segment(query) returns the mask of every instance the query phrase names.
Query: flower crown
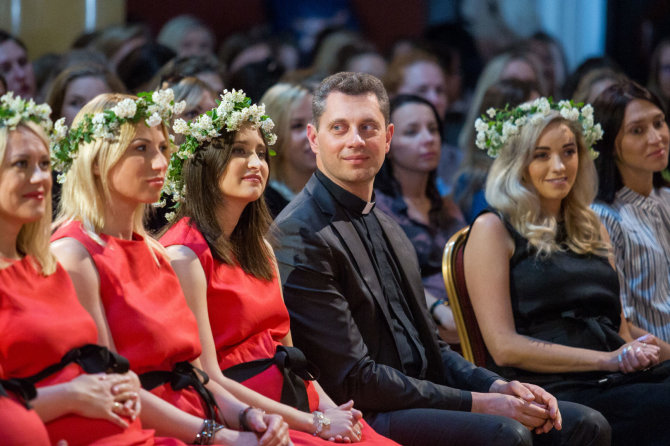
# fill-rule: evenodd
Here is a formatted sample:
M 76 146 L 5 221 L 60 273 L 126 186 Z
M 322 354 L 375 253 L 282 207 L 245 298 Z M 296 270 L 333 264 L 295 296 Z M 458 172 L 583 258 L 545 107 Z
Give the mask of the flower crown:
M 497 157 L 500 150 L 510 138 L 519 134 L 521 127 L 527 123 L 538 124 L 553 110 L 558 111 L 563 118 L 581 124 L 585 143 L 594 158 L 599 154 L 591 148 L 595 142 L 602 138 L 603 134 L 600 124 L 594 124 L 593 109 L 590 104 L 576 103 L 564 100 L 554 104 L 553 99 L 541 97 L 531 102 L 522 104 L 511 110 L 506 106 L 503 110 L 491 108 L 475 122 L 475 128 L 477 132 L 476 146 L 483 150 L 487 150 L 487 154 L 493 158 Z
M 250 98 L 241 90 L 231 90 L 233 91 L 224 90 L 217 102 L 217 107 L 206 112 L 188 123 L 182 119 L 175 120 L 173 127 L 174 133 L 185 135 L 185 140 L 171 157 L 168 169 L 164 192 L 171 195 L 177 207 L 184 196 L 184 183 L 182 173 L 184 161 L 193 158 L 197 150 L 213 139 L 219 137 L 224 132 L 236 132 L 242 125 L 250 124 L 253 129 L 260 129 L 268 145 L 273 145 L 278 138 L 272 131 L 275 123 L 265 113 L 265 106 L 253 104 Z M 269 150 L 269 155 L 275 155 L 274 150 Z M 158 206 L 165 205 L 162 201 Z
M 68 129 L 64 123 L 65 117 L 56 121 L 54 130 L 55 136 L 51 149 L 52 162 L 55 170 L 61 172 L 58 177 L 59 183 L 63 183 L 67 172 L 78 154 L 79 146 L 82 142 L 88 143 L 95 139 L 102 138 L 109 141 L 115 141 L 118 137 L 118 132 L 122 124 L 127 123 L 136 124 L 143 120 L 149 128 L 164 123 L 167 127 L 172 116 L 183 112 L 186 104 L 184 101 L 174 104 L 174 92 L 170 89 L 157 90 L 159 91 L 138 93 L 138 99 L 125 98 L 111 108 L 94 114 L 86 114 L 75 128 Z
M 13 92 L 9 91 L 0 98 L 0 128 L 5 127 L 9 130 L 14 130 L 22 122 L 33 122 L 41 126 L 48 135 L 51 135 L 53 125 L 50 118 L 51 110 L 49 104 L 37 104 L 31 99 L 26 101 L 19 96 L 14 96 Z

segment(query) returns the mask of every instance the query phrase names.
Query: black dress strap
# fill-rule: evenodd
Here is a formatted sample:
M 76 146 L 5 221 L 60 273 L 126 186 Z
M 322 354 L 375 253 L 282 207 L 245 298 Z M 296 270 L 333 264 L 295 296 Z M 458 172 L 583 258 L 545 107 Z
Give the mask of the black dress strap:
M 105 347 L 93 344 L 86 344 L 84 346 L 72 349 L 65 354 L 58 363 L 48 366 L 34 375 L 22 378 L 15 378 L 1 381 L 2 385 L 5 389 L 13 392 L 21 399 L 24 406 L 29 409 L 30 407 L 28 401 L 36 397 L 35 384 L 52 375 L 60 371 L 73 362 L 79 364 L 85 372 L 89 374 L 100 373 L 126 373 L 129 369 L 129 363 L 127 359 L 122 356 L 110 351 Z
M 263 372 L 273 365 L 277 366 L 284 376 L 280 402 L 305 412 L 310 412 L 305 380 L 316 380 L 319 376 L 319 371 L 315 364 L 307 360 L 302 351 L 294 347 L 278 345 L 274 357 L 238 364 L 222 371 L 225 376 L 238 382 L 242 382 Z
M 213 395 L 205 386 L 209 381 L 208 374 L 186 361 L 177 363 L 171 371 L 153 371 L 144 373 L 139 376 L 143 388 L 147 390 L 151 390 L 166 383 L 170 384 L 174 391 L 182 390 L 188 387 L 192 387 L 204 401 L 207 411 L 207 418 L 213 420 L 217 420 L 225 425 L 225 420 L 223 420 L 223 414 L 218 405 Z M 220 413 L 220 417 L 216 416 Z

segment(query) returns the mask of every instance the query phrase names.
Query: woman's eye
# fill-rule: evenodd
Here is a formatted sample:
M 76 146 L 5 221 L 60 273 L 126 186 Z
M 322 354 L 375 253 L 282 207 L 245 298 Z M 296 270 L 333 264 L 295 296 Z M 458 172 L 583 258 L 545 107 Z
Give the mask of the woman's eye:
M 139 145 L 136 147 L 136 151 L 137 150 L 141 152 L 145 152 L 146 150 L 146 146 L 144 145 Z
M 23 168 L 27 167 L 27 161 L 25 160 L 18 160 L 13 163 L 12 166 L 19 168 Z
M 51 165 L 51 164 L 50 160 L 44 160 L 40 162 L 40 168 L 43 170 L 49 170 Z
M 638 135 L 642 133 L 642 128 L 640 127 L 635 127 L 631 129 L 631 133 L 635 135 Z
M 301 130 L 305 128 L 305 125 L 302 123 L 298 122 L 296 123 L 292 123 L 290 127 L 291 130 Z

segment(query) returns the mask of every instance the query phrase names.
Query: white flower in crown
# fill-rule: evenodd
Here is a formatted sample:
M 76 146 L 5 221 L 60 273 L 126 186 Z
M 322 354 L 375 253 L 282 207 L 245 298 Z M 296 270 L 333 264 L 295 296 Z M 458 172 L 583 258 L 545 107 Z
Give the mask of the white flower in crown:
M 488 130 L 488 124 L 485 123 L 481 118 L 477 118 L 475 122 L 475 128 L 478 133 L 484 132 Z
M 494 118 L 496 114 L 496 110 L 493 108 L 489 108 L 486 112 L 488 116 L 492 119 Z
M 162 119 L 160 115 L 157 113 L 153 113 L 150 117 L 145 120 L 146 124 L 150 127 L 154 127 L 162 123 Z
M 587 104 L 581 109 L 581 113 L 584 118 L 589 119 L 589 118 L 593 119 L 593 115 L 594 111 L 592 106 L 590 105 L 592 104 Z
M 152 99 L 155 104 L 165 109 L 169 109 L 174 100 L 174 94 L 172 89 L 163 89 L 165 90 L 160 90 L 152 92 Z
M 111 109 L 115 114 L 118 118 L 125 119 L 131 118 L 135 115 L 137 108 L 136 104 L 134 100 L 129 98 L 126 98 L 117 104 Z
M 178 134 L 186 134 L 189 130 L 189 129 L 188 125 L 185 120 L 179 118 L 174 121 L 173 126 L 173 131 Z
M 271 132 L 274 127 L 274 123 L 272 119 L 268 118 L 266 120 L 262 121 L 261 125 L 261 129 L 265 132 L 267 133 Z M 272 143 L 267 142 L 271 145 L 273 145 L 273 143 Z
M 66 124 L 65 126 L 65 117 L 61 117 L 63 118 L 58 119 L 54 125 L 54 135 L 56 139 L 60 139 L 64 138 L 67 134 L 68 128 Z

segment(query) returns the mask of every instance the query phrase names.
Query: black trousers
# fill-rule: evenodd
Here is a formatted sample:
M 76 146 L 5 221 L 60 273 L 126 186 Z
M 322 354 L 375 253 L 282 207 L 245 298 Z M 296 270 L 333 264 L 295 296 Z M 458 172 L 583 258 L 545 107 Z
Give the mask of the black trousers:
M 433 409 L 409 409 L 375 414 L 367 418 L 370 425 L 379 433 L 405 446 L 461 445 L 502 446 L 560 445 L 571 446 L 609 446 L 611 435 L 609 424 L 601 414 L 582 405 L 560 401 L 559 406 L 563 421 L 563 428 L 560 432 L 553 429 L 548 433 L 539 435 L 532 433 L 517 421 L 506 417 L 476 413 Z
M 670 446 L 670 423 L 668 417 L 670 413 L 670 377 L 654 382 L 640 382 L 623 384 L 607 388 L 592 386 L 560 390 L 553 394 L 558 398 L 579 403 L 595 409 L 601 412 L 611 425 L 613 445 L 658 446 Z

